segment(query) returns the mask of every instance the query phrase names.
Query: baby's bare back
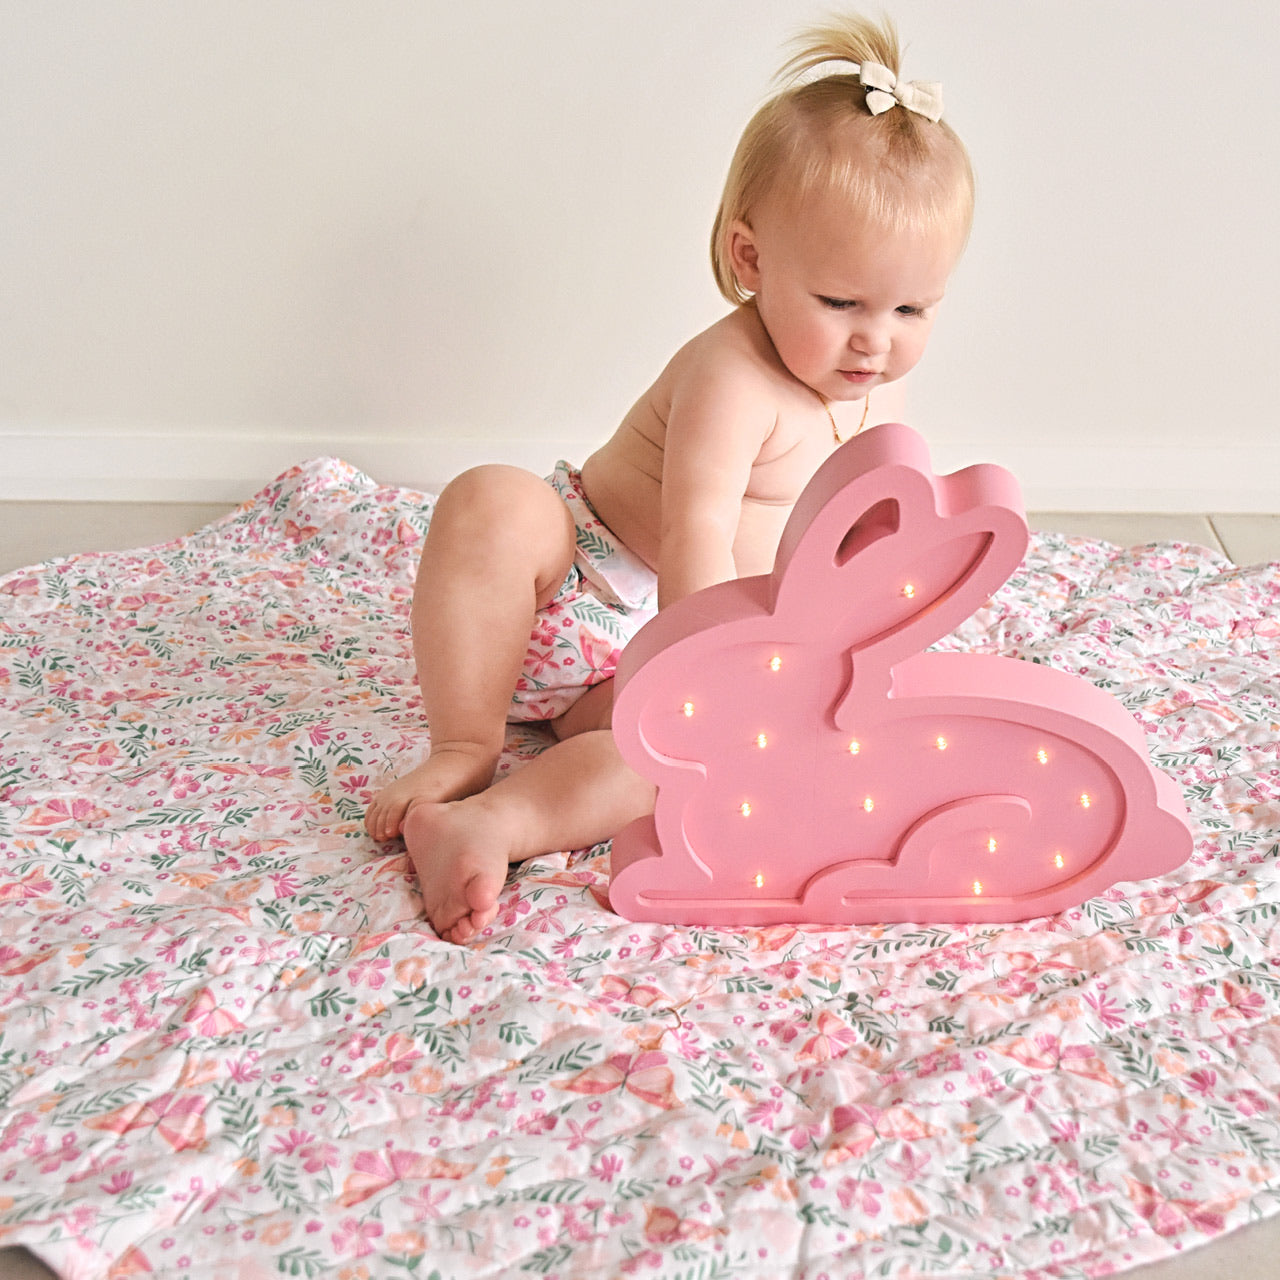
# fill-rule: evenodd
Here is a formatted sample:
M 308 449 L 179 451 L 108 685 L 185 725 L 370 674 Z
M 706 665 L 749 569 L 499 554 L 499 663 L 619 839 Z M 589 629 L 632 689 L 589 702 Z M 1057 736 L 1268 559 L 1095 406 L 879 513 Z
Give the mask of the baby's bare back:
M 831 418 L 814 392 L 795 379 L 779 362 L 752 308 L 745 306 L 706 330 L 678 352 L 651 388 L 633 405 L 610 440 L 588 458 L 582 468 L 583 486 L 597 513 L 622 542 L 653 567 L 658 568 L 663 524 L 663 470 L 670 432 L 682 430 L 681 418 L 671 410 L 682 401 L 694 380 L 707 379 L 728 364 L 751 388 L 754 410 L 766 411 L 773 422 L 759 445 L 741 496 L 733 542 L 733 559 L 739 576 L 768 572 L 772 565 L 780 535 L 793 506 L 812 474 L 834 448 Z

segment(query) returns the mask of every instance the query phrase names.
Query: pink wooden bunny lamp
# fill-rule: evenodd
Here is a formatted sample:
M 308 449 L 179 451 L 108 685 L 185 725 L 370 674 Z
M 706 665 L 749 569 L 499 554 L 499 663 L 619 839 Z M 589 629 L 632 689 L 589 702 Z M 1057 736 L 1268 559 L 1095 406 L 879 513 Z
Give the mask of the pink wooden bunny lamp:
M 986 464 L 935 477 L 924 441 L 907 426 L 886 423 L 845 444 L 814 475 L 786 526 L 772 573 L 720 584 L 678 601 L 643 628 L 625 650 L 616 678 L 613 732 L 625 760 L 658 787 L 655 814 L 626 826 L 613 844 L 610 905 L 625 918 L 708 925 L 1010 921 L 1058 912 L 1120 881 L 1154 876 L 1177 868 L 1192 850 L 1189 820 L 1178 786 L 1149 763 L 1143 732 L 1119 701 L 1090 683 L 1052 668 L 992 655 L 922 652 L 983 604 L 1017 566 L 1028 542 L 1018 485 L 1008 471 Z

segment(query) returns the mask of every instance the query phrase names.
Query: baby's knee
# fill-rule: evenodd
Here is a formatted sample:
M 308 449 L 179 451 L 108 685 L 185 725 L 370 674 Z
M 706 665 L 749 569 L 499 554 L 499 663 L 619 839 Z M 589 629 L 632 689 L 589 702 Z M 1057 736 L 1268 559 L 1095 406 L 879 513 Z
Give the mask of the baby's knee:
M 565 576 L 576 546 L 576 530 L 568 507 L 546 481 L 530 472 L 503 464 L 485 464 L 463 472 L 446 486 L 433 509 L 424 556 L 448 545 L 475 557 L 513 556 L 522 562 L 535 564 L 539 585 L 546 579 L 552 593 Z

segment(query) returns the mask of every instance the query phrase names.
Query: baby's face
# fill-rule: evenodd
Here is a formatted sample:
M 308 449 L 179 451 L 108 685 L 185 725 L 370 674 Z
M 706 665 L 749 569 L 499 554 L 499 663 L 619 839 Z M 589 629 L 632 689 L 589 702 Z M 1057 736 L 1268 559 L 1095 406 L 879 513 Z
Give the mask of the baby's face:
M 735 223 L 729 246 L 742 286 L 754 292 L 760 317 L 783 363 L 791 374 L 829 401 L 859 400 L 877 385 L 900 379 L 916 364 L 924 350 L 959 250 L 959 236 L 951 229 L 921 232 L 891 232 L 851 221 L 848 210 L 834 198 L 813 201 L 799 214 L 771 203 L 761 210 L 751 227 Z

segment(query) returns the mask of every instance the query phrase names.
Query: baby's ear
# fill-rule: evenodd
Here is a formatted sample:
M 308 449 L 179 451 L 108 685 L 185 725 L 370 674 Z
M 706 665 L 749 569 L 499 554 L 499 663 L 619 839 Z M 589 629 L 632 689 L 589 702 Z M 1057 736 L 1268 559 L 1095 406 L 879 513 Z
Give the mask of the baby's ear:
M 738 219 L 731 223 L 727 238 L 727 256 L 733 273 L 744 291 L 753 293 L 758 291 L 760 280 L 758 247 L 754 231 L 746 221 Z

